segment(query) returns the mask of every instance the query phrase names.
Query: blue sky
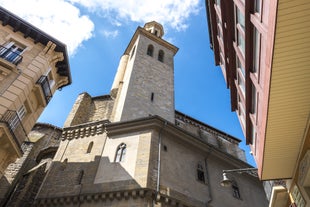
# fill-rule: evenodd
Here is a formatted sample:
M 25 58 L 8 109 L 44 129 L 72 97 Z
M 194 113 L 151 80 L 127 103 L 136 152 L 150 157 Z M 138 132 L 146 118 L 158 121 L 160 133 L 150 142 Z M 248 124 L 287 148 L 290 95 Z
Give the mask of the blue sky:
M 62 127 L 64 122 L 72 107 L 78 95 L 83 92 L 87 92 L 92 96 L 99 96 L 109 93 L 119 61 L 136 28 L 143 25 L 148 21 L 155 20 L 164 25 L 165 33 L 163 38 L 180 48 L 175 57 L 175 106 L 177 110 L 242 140 L 241 147 L 246 150 L 246 155 L 250 164 L 255 165 L 248 148 L 244 143 L 244 137 L 236 113 L 230 111 L 230 96 L 220 69 L 214 65 L 213 51 L 210 49 L 204 1 L 194 0 L 160 0 L 156 1 L 148 0 L 143 1 L 87 0 L 27 0 L 27 4 L 25 0 L 0 0 L 0 5 L 20 16 L 65 43 L 68 47 L 70 64 L 73 83 L 55 94 L 38 121 Z

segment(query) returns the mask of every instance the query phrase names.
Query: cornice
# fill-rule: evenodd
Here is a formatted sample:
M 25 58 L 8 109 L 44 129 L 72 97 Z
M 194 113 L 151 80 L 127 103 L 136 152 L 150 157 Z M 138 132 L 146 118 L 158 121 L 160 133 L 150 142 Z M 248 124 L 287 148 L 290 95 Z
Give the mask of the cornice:
M 124 53 L 128 55 L 129 54 L 131 49 L 139 35 L 142 34 L 150 39 L 163 46 L 167 48 L 173 52 L 175 54 L 177 53 L 178 49 L 177 47 L 168 42 L 163 39 L 158 37 L 151 33 L 147 31 L 143 28 L 142 27 L 138 27 L 135 32 L 126 49 Z
M 200 129 L 208 132 L 216 136 L 219 136 L 224 139 L 230 142 L 235 144 L 239 144 L 241 141 L 241 140 L 230 135 L 207 125 L 196 120 L 184 114 L 182 114 L 178 112 L 176 112 L 175 115 L 176 120 L 180 120 L 184 122 L 192 125 Z
M 147 188 L 137 188 L 139 189 L 134 189 L 119 191 L 112 191 L 99 193 L 81 194 L 74 196 L 55 197 L 43 198 L 39 198 L 34 201 L 34 206 L 61 206 L 65 204 L 78 204 L 85 203 L 83 204 L 90 203 L 98 203 L 108 201 L 110 202 L 114 200 L 120 201 L 123 200 L 145 198 L 149 199 L 150 203 L 152 201 L 163 203 L 170 206 L 187 207 L 192 207 L 186 200 L 182 201 L 164 193 L 156 192 L 155 190 Z
M 67 76 L 68 78 L 68 83 L 61 87 L 63 87 L 72 83 L 72 79 L 70 70 L 69 59 L 67 51 L 67 46 L 63 43 L 51 36 L 19 17 L 4 8 L 0 6 L 0 19 L 2 26 L 4 26 L 8 25 L 12 27 L 14 33 L 15 32 L 19 32 L 23 33 L 24 38 L 28 38 L 28 37 L 32 38 L 35 44 L 40 43 L 46 46 L 51 47 L 49 42 L 53 42 L 56 46 L 55 50 L 56 52 L 60 52 L 63 54 L 64 58 L 63 60 L 57 62 L 56 66 L 58 70 L 58 74 L 62 76 Z

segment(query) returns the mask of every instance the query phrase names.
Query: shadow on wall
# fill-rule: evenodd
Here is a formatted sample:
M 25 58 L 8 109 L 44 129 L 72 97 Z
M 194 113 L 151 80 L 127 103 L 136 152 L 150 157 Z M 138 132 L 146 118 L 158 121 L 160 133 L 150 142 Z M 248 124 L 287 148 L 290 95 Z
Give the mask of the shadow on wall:
M 104 157 L 96 156 L 93 162 L 71 162 L 65 159 L 63 162 L 53 162 L 50 171 L 49 171 L 45 180 L 41 187 L 40 191 L 37 196 L 38 201 L 39 200 L 51 197 L 70 197 L 93 194 L 97 194 L 107 192 L 130 190 L 137 189 L 141 187 L 128 173 L 119 163 L 110 162 L 108 158 Z M 100 162 L 105 162 L 104 168 L 105 172 L 101 175 L 105 175 L 113 180 L 103 182 L 94 184 L 94 178 L 96 177 L 98 166 Z

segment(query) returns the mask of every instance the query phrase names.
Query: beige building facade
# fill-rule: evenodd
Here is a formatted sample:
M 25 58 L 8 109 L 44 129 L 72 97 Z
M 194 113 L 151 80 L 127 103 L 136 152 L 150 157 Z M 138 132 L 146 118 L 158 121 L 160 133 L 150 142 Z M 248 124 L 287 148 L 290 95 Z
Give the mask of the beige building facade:
M 310 52 L 309 41 L 310 2 L 306 0 L 293 1 L 281 0 L 271 1 L 267 0 L 206 0 L 206 7 L 209 31 L 210 45 L 214 52 L 215 64 L 220 66 L 231 95 L 231 109 L 237 113 L 243 131 L 257 165 L 260 180 L 273 180 L 267 183 L 277 183 L 272 191 L 268 190 L 268 197 L 271 197 L 270 206 L 295 206 L 299 207 L 310 206 L 310 179 L 309 144 L 310 138 L 309 134 L 310 118 L 310 85 L 309 58 L 308 53 Z M 283 182 L 272 182 L 275 180 L 283 180 Z
M 226 169 L 250 168 L 245 159 L 244 151 L 238 147 L 240 140 L 180 112 L 175 110 L 174 103 L 174 68 L 173 59 L 178 49 L 173 45 L 162 39 L 164 32 L 163 27 L 155 21 L 147 23 L 144 27 L 138 27 L 132 38 L 121 59 L 110 94 L 96 97 L 91 97 L 87 92 L 79 95 L 64 125 L 61 141 L 50 168 L 47 173 L 34 202 L 36 206 L 145 206 L 192 206 L 203 207 L 207 206 L 220 207 L 229 206 L 258 207 L 267 206 L 267 202 L 261 182 L 255 177 L 247 173 L 241 174 L 229 174 L 229 178 L 233 180 L 233 186 L 224 189 L 220 184 L 222 177 L 222 171 Z
M 62 43 L 18 17 L 1 7 L 0 8 L 0 104 L 0 178 L 7 166 L 23 154 L 21 146 L 23 142 L 28 140 L 27 136 L 42 112 L 52 97 L 56 90 L 71 84 L 71 77 L 67 54 L 66 46 Z

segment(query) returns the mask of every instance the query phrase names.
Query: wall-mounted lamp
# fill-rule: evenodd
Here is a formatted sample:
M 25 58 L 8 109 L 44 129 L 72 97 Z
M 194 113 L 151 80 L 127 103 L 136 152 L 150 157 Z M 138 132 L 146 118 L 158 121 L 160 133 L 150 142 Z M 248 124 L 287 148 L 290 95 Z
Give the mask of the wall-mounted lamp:
M 246 168 L 242 169 L 237 169 L 227 170 L 223 170 L 223 180 L 221 182 L 221 186 L 226 187 L 227 187 L 231 186 L 232 182 L 232 180 L 231 180 L 227 177 L 227 173 L 247 173 L 255 177 L 258 177 L 257 172 L 257 168 Z

